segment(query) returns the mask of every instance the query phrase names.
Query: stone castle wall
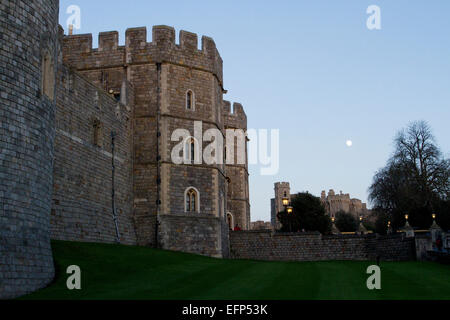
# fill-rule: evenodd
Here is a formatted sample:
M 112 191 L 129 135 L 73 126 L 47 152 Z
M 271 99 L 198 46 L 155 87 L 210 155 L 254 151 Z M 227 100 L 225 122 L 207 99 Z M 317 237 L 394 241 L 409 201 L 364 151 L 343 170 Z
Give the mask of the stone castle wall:
M 19 296 L 43 287 L 53 279 L 54 270 L 50 242 L 49 224 L 51 205 L 54 139 L 54 119 L 55 115 L 54 90 L 56 63 L 58 56 L 58 26 L 59 0 L 39 0 L 29 1 L 0 1 L 0 62 L 0 150 L 0 299 Z
M 270 231 L 236 231 L 230 233 L 230 253 L 232 258 L 237 259 L 246 259 L 280 261 L 310 261 L 333 260 L 376 260 L 378 255 L 383 261 L 400 261 L 415 260 L 415 243 L 414 238 L 407 238 L 403 239 L 401 235 L 389 236 L 363 235 L 352 235 L 324 236 L 319 233 L 297 233 L 293 234 L 277 233 L 273 233 Z
M 239 163 L 238 141 L 235 138 L 233 157 L 231 157 L 231 150 L 225 149 L 228 153 L 225 157 L 226 160 L 233 159 L 232 163 L 226 163 L 226 174 L 228 179 L 227 198 L 227 212 L 232 215 L 232 220 L 234 224 L 232 228 L 237 224 L 241 229 L 250 230 L 250 214 L 249 191 L 249 186 L 248 182 L 249 176 L 247 158 L 247 141 L 245 140 L 244 150 L 246 162 L 244 163 Z M 223 101 L 223 110 L 224 126 L 225 130 L 229 129 L 234 130 L 243 130 L 245 133 L 247 129 L 247 117 L 241 104 L 237 103 L 233 103 L 233 111 L 231 111 L 231 103 L 228 101 Z
M 239 210 L 236 214 L 246 226 L 249 222 L 248 185 L 248 175 L 246 167 L 227 171 L 227 165 L 188 164 L 176 165 L 172 163 L 171 151 L 180 141 L 171 141 L 171 135 L 175 129 L 184 128 L 194 135 L 194 121 L 202 121 L 202 133 L 211 128 L 216 128 L 223 132 L 226 124 L 235 127 L 246 127 L 246 117 L 242 107 L 238 105 L 233 113 L 224 109 L 223 94 L 222 61 L 213 40 L 207 37 L 202 37 L 202 50 L 197 49 L 198 36 L 185 31 L 180 31 L 180 44 L 175 44 L 175 29 L 165 26 L 155 26 L 152 30 L 152 42 L 147 42 L 147 28 L 131 28 L 126 31 L 125 46 L 118 46 L 118 32 L 107 32 L 99 34 L 99 49 L 92 48 L 92 34 L 69 36 L 63 37 L 63 62 L 108 92 L 120 92 L 120 86 L 124 79 L 130 82 L 134 89 L 134 107 L 131 115 L 133 130 L 133 212 L 135 219 L 137 244 L 155 246 L 158 242 L 157 235 L 171 233 L 167 221 L 161 227 L 156 224 L 158 215 L 183 215 L 185 204 L 184 193 L 187 188 L 194 187 L 200 192 L 200 213 L 223 219 L 228 209 Z M 236 186 L 235 190 L 242 190 L 237 200 L 244 203 L 238 206 L 227 195 L 227 177 L 229 171 Z M 187 90 L 192 90 L 194 97 L 194 105 L 191 110 L 185 109 Z M 190 213 L 184 219 L 197 218 Z M 206 147 L 210 143 L 204 140 L 202 147 Z M 159 241 L 164 247 L 167 241 Z M 160 228 L 168 228 L 167 233 Z M 187 240 L 191 234 L 186 233 Z
M 116 133 L 114 145 L 115 187 L 115 204 L 118 221 L 121 243 L 136 244 L 136 239 L 133 214 L 132 173 L 132 139 L 131 112 L 134 96 L 132 87 L 124 81 L 122 88 L 121 102 L 93 84 L 77 73 L 70 71 L 65 66 L 60 66 L 57 81 L 56 110 L 55 125 L 56 125 L 53 199 L 51 215 L 51 238 L 60 240 L 98 242 L 115 242 L 116 232 L 112 214 L 112 132 Z
M 331 189 L 328 193 L 328 195 L 326 195 L 325 191 L 322 191 L 321 196 L 321 200 L 325 208 L 328 215 L 332 217 L 335 217 L 337 213 L 341 211 L 352 214 L 357 220 L 360 215 L 367 217 L 369 214 L 366 203 L 363 203 L 360 199 L 350 198 L 350 194 L 345 194 L 341 191 L 339 194 L 335 194 L 334 190 Z
M 159 215 L 158 217 L 160 234 L 159 238 L 160 246 L 168 250 L 176 251 L 180 251 L 199 254 L 218 258 L 227 256 L 228 241 L 228 237 L 223 237 L 223 233 L 227 236 L 228 232 L 222 233 L 222 229 L 223 219 L 206 214 L 199 214 L 194 217 L 189 217 L 184 214 L 171 214 L 167 215 Z

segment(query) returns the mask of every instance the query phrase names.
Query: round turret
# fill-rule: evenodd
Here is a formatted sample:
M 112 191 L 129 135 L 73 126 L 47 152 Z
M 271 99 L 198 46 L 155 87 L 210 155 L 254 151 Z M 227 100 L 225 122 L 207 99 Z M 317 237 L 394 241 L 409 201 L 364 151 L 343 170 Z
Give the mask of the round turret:
M 58 22 L 59 0 L 17 0 L 0 2 L 0 32 L 3 36 L 0 51 L 2 66 L 0 70 L 0 242 L 0 298 L 13 298 L 33 291 L 45 286 L 52 280 L 54 273 L 49 233 L 52 189 L 55 98 L 55 82 L 58 53 Z

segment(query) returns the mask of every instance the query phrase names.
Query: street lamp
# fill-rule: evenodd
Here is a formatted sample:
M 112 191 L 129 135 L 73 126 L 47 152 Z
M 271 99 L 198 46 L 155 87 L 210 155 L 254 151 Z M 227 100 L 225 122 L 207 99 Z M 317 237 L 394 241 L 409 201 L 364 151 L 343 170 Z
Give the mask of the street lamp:
M 289 216 L 290 215 L 291 215 L 293 211 L 293 207 L 291 206 L 286 206 L 286 210 Z M 292 216 L 290 216 L 288 217 L 289 221 L 289 232 L 292 232 Z
M 433 248 L 437 248 L 436 243 L 437 240 L 441 235 L 442 230 L 436 222 L 435 217 L 436 219 L 436 214 L 433 213 L 432 215 L 433 221 L 432 226 L 431 224 L 430 230 L 433 246 Z
M 283 207 L 284 205 L 285 207 L 289 205 L 289 199 L 287 197 L 283 197 L 282 200 Z
M 332 231 L 331 229 L 332 234 L 336 235 L 340 234 L 340 232 L 338 228 L 337 228 L 335 224 L 335 220 L 336 220 L 334 216 L 331 216 L 332 226 Z
M 367 229 L 364 226 L 362 222 L 363 222 L 363 217 L 361 214 L 359 217 L 360 222 L 359 226 L 358 230 L 359 228 L 358 232 L 362 235 L 367 233 Z
M 410 226 L 408 221 L 409 217 L 408 213 L 407 215 L 406 213 L 405 216 L 404 215 L 406 221 L 404 229 L 405 235 L 407 238 L 412 237 L 414 237 L 414 229 Z

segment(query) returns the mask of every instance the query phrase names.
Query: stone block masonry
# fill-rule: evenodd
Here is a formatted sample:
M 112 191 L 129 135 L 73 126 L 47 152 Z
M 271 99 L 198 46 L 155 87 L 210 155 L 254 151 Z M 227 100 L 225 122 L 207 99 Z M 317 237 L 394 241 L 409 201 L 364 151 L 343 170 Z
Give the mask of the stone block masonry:
M 245 229 L 249 227 L 250 215 L 247 163 L 236 165 L 194 163 L 174 164 L 170 158 L 174 144 L 170 136 L 176 128 L 192 131 L 195 122 L 203 122 L 203 135 L 208 129 L 217 128 L 225 137 L 225 128 L 246 129 L 247 119 L 242 106 L 236 102 L 232 113 L 230 103 L 223 101 L 224 90 L 221 58 L 213 40 L 202 36 L 202 49 L 198 50 L 198 36 L 181 30 L 179 44 L 175 44 L 175 30 L 167 26 L 155 26 L 152 30 L 152 42 L 147 42 L 147 29 L 133 28 L 126 31 L 125 46 L 118 46 L 118 32 L 104 32 L 99 34 L 99 48 L 92 49 L 92 35 L 65 36 L 62 28 L 58 28 L 59 0 L 0 1 L 0 121 L 0 298 L 12 298 L 41 288 L 50 282 L 54 274 L 50 238 L 70 241 L 111 242 L 116 241 L 116 229 L 113 218 L 113 197 L 118 220 L 121 243 L 150 246 L 220 257 L 229 257 L 228 221 L 235 221 Z M 114 159 L 112 153 L 112 131 L 115 135 Z M 112 170 L 115 180 L 113 193 Z
M 136 229 L 136 237 L 138 245 L 155 246 L 160 243 L 163 248 L 174 248 L 179 246 L 168 245 L 168 241 L 158 241 L 158 235 L 165 236 L 171 233 L 170 221 L 178 225 L 178 220 L 165 219 L 163 224 L 157 225 L 157 217 L 167 215 L 183 215 L 187 225 L 197 221 L 197 214 L 205 214 L 225 222 L 227 213 L 244 229 L 249 228 L 250 216 L 247 163 L 235 166 L 228 165 L 172 164 L 171 151 L 179 142 L 171 141 L 173 130 L 184 128 L 194 135 L 194 121 L 202 122 L 202 133 L 211 128 L 217 128 L 225 135 L 225 129 L 247 129 L 247 119 L 243 107 L 236 102 L 232 113 L 230 103 L 223 101 L 224 89 L 223 85 L 222 60 L 214 42 L 211 38 L 203 36 L 201 50 L 198 49 L 198 35 L 185 31 L 180 31 L 180 44 L 175 44 L 175 30 L 168 26 L 153 26 L 152 31 L 152 42 L 147 42 L 147 28 L 131 28 L 126 30 L 124 47 L 119 45 L 119 35 L 117 31 L 99 33 L 99 48 L 92 48 L 92 35 L 88 34 L 62 37 L 63 62 L 106 91 L 118 92 L 123 80 L 130 82 L 134 89 L 134 105 L 132 110 L 133 142 L 133 213 Z M 199 212 L 185 212 L 186 192 L 190 187 L 198 191 Z M 186 244 L 191 240 L 190 228 L 185 228 Z M 188 91 L 192 97 L 192 107 L 186 107 Z M 210 252 L 217 250 L 215 243 L 211 242 Z M 216 227 L 217 239 L 223 230 Z M 204 254 L 204 248 L 198 252 Z M 208 144 L 204 142 L 203 149 Z
M 228 256 L 227 250 L 228 246 L 228 237 L 222 237 L 222 226 L 224 222 L 222 219 L 206 214 L 200 214 L 195 217 L 189 216 L 182 214 L 171 214 L 169 215 L 159 215 L 158 219 L 160 227 L 160 238 L 159 236 L 160 246 L 168 250 L 188 252 L 219 258 Z M 227 234 L 226 229 L 224 234 Z
M 276 233 L 265 231 L 242 231 L 230 232 L 230 253 L 232 258 L 237 259 L 246 259 L 276 261 L 314 261 L 337 260 L 358 260 L 363 261 L 368 260 L 375 261 L 378 255 L 383 261 L 402 261 L 415 260 L 415 243 L 414 238 L 404 238 L 400 235 L 387 236 L 367 235 L 352 235 L 324 236 L 319 233 Z
M 121 102 L 93 84 L 77 73 L 70 71 L 62 65 L 57 78 L 58 85 L 56 102 L 57 106 L 55 122 L 56 128 L 54 174 L 54 186 L 51 217 L 51 238 L 60 240 L 98 242 L 114 242 L 117 237 L 112 215 L 112 141 L 111 132 L 115 133 L 114 163 L 115 167 L 115 203 L 121 243 L 136 244 L 135 224 L 133 215 L 132 164 L 132 136 L 131 113 L 134 95 L 132 85 L 123 82 Z
M 44 287 L 53 279 L 54 271 L 50 242 L 49 222 L 50 218 L 53 174 L 54 135 L 54 119 L 55 115 L 54 92 L 55 71 L 58 54 L 58 24 L 59 0 L 26 0 L 2 1 L 0 3 L 0 167 L 0 299 L 16 297 Z

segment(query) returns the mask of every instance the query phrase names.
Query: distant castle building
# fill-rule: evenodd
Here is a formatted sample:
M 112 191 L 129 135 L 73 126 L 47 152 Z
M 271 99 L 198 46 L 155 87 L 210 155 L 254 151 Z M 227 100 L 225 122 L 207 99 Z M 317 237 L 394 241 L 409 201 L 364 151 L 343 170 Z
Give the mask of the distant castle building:
M 352 214 L 357 218 L 361 215 L 366 217 L 369 213 L 366 204 L 359 199 L 351 198 L 349 194 L 343 194 L 342 191 L 337 196 L 333 190 L 330 190 L 327 196 L 325 191 L 322 191 L 320 199 L 325 208 L 327 214 L 331 217 L 335 217 L 336 213 L 340 211 Z M 282 201 L 284 197 L 291 201 L 290 185 L 289 182 L 278 182 L 274 184 L 275 197 L 271 199 L 271 223 L 273 228 L 277 229 L 281 228 L 281 225 L 277 218 L 277 213 L 283 211 L 284 207 Z
M 367 216 L 368 212 L 367 205 L 359 199 L 354 198 L 350 198 L 349 193 L 345 194 L 341 191 L 336 196 L 334 190 L 330 189 L 327 196 L 325 191 L 322 191 L 321 196 L 321 200 L 325 208 L 328 215 L 335 217 L 336 213 L 341 211 L 352 214 L 357 218 L 360 216 Z
M 251 222 L 250 226 L 250 230 L 271 230 L 272 228 L 272 224 L 271 222 L 267 222 L 260 220 L 258 221 Z

